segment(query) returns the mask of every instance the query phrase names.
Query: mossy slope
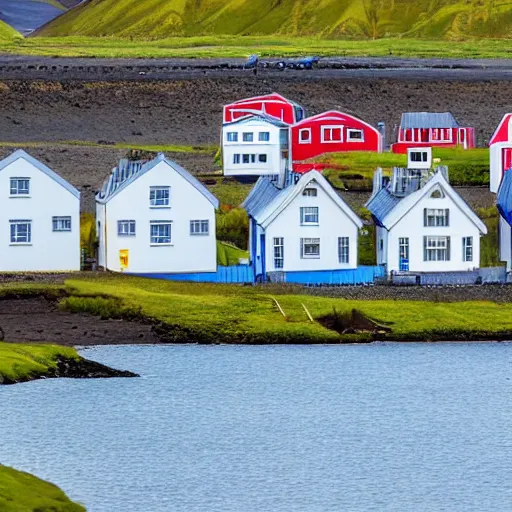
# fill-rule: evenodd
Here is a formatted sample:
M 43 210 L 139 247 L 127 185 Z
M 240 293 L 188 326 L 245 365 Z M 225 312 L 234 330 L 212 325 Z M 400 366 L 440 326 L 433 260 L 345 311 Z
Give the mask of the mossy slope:
M 56 486 L 26 473 L 18 471 L 8 467 L 0 466 L 0 511 L 5 512 L 85 512 L 85 508 L 73 502 Z
M 138 38 L 160 38 L 185 35 L 269 35 L 282 34 L 298 36 L 343 37 L 374 38 L 398 35 L 448 39 L 474 37 L 483 38 L 512 36 L 512 4 L 490 0 L 387 0 L 136 0 L 91 0 L 66 13 L 42 29 L 39 34 L 50 36 L 76 35 L 133 37 Z
M 9 25 L 0 20 L 0 41 L 12 41 L 17 38 L 21 38 L 22 36 L 13 28 Z

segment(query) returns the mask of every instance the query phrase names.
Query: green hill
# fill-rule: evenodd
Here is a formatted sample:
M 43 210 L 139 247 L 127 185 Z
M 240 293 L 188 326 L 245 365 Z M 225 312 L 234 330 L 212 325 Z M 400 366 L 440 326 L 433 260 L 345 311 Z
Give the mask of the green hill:
M 10 26 L 0 20 L 0 41 L 9 41 L 13 40 L 18 37 L 21 37 L 21 34 L 20 34 L 14 29 Z
M 497 37 L 512 37 L 512 2 L 492 0 L 239 0 L 89 0 L 54 20 L 40 31 L 38 35 L 51 36 L 84 35 L 89 36 L 111 36 L 155 39 L 173 36 L 212 35 L 268 35 L 317 36 L 327 38 L 375 38 L 397 36 L 449 39 Z

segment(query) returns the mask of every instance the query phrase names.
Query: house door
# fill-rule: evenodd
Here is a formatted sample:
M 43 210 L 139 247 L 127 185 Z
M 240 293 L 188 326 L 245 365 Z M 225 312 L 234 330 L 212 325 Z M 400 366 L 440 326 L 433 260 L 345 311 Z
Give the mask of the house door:
M 465 129 L 463 128 L 461 129 L 459 129 L 459 134 L 458 132 L 459 140 L 459 144 L 463 146 L 464 149 L 467 149 L 467 134 Z
M 405 272 L 409 271 L 409 238 L 399 238 L 399 270 Z
M 502 148 L 502 171 L 507 171 L 511 169 L 512 167 L 512 148 Z

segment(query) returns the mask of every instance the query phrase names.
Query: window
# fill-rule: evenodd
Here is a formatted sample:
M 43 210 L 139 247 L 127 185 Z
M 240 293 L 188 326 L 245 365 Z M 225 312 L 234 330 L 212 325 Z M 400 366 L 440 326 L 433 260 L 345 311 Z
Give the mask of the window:
M 310 143 L 311 141 L 311 129 L 309 128 L 299 129 L 299 143 L 305 144 L 306 143 Z
M 300 218 L 301 224 L 319 224 L 319 207 L 300 207 Z
M 135 236 L 136 232 L 136 224 L 135 220 L 119 220 L 118 223 L 118 236 Z
M 384 248 L 384 242 L 382 238 L 379 241 L 379 249 L 382 251 Z
M 450 237 L 430 236 L 424 236 L 424 261 L 450 261 Z
M 243 141 L 246 142 L 253 142 L 254 136 L 255 135 L 251 132 L 244 132 L 243 135 Z
M 470 262 L 474 261 L 473 260 L 473 237 L 464 237 L 462 238 L 463 246 L 463 261 Z
M 347 141 L 358 142 L 364 142 L 364 134 L 362 130 L 354 129 L 348 129 L 347 132 Z
M 254 154 L 243 154 L 242 157 L 242 161 L 244 164 L 255 163 L 256 161 L 256 155 Z
M 316 188 L 308 187 L 310 188 L 305 188 L 303 192 L 303 196 L 312 197 L 317 197 L 317 190 Z
M 305 259 L 312 258 L 310 259 L 316 258 L 320 258 L 320 238 L 301 238 L 301 258 Z
M 274 238 L 274 269 L 282 269 L 284 266 L 284 238 Z
M 190 222 L 190 234 L 193 235 L 208 235 L 209 233 L 209 220 L 193 220 L 191 221 Z
M 30 189 L 30 178 L 10 178 L 10 196 L 23 196 L 29 195 Z
M 427 162 L 428 156 L 428 152 L 419 151 L 417 152 L 410 152 L 410 158 L 411 162 Z
M 227 141 L 230 142 L 237 142 L 238 140 L 238 133 L 236 132 L 227 132 Z
M 267 154 L 260 154 L 259 156 L 258 154 L 258 159 L 260 163 L 267 163 Z
M 168 221 L 150 221 L 150 241 L 151 245 L 167 245 L 171 243 L 171 223 Z
M 162 207 L 169 206 L 170 202 L 170 187 L 166 186 L 156 186 L 154 187 L 150 187 L 150 206 L 155 207 Z
M 332 143 L 343 142 L 343 126 L 332 126 L 328 127 L 322 126 L 322 142 L 327 143 Z
M 399 238 L 399 271 L 409 271 L 409 238 Z
M 52 217 L 52 230 L 55 232 L 71 231 L 71 217 L 69 216 L 63 216 L 61 217 Z
M 445 227 L 449 226 L 449 209 L 428 209 L 424 208 L 424 227 Z
M 11 244 L 31 244 L 31 220 L 10 220 L 10 240 Z
M 240 164 L 240 154 L 234 154 L 233 157 L 233 164 Z
M 338 254 L 339 262 L 342 263 L 349 263 L 349 237 L 339 237 L 338 240 Z
M 430 198 L 436 199 L 445 197 L 442 191 L 443 190 L 437 189 L 430 194 Z
M 260 132 L 259 135 L 259 141 L 262 142 L 269 142 L 270 138 L 270 133 L 268 132 Z

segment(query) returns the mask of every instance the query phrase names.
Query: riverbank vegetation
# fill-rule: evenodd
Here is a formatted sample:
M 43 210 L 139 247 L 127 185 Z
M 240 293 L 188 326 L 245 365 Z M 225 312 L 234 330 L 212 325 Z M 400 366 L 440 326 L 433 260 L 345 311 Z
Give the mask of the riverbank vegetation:
M 39 479 L 27 473 L 23 472 L 4 466 L 0 466 L 0 511 L 5 512 L 83 512 L 87 510 L 82 506 L 73 502 L 56 486 L 48 482 Z
M 90 314 L 106 318 L 123 318 L 153 323 L 155 331 L 165 342 L 186 343 L 258 343 L 265 344 L 288 343 L 332 343 L 369 341 L 373 340 L 424 341 L 468 339 L 506 339 L 512 337 L 512 304 L 478 300 L 453 302 L 443 302 L 441 291 L 433 301 L 413 300 L 371 300 L 371 290 L 367 295 L 369 300 L 353 300 L 311 295 L 303 288 L 278 285 L 252 286 L 191 283 L 147 279 L 121 275 L 101 274 L 68 280 L 61 287 L 68 295 L 60 299 L 60 307 L 67 311 Z M 347 314 L 354 310 L 391 331 L 387 332 L 340 333 L 324 327 L 318 320 L 333 314 Z M 0 284 L 0 290 L 8 290 L 11 295 L 22 285 L 27 295 L 30 285 Z M 307 309 L 314 321 L 309 320 Z

